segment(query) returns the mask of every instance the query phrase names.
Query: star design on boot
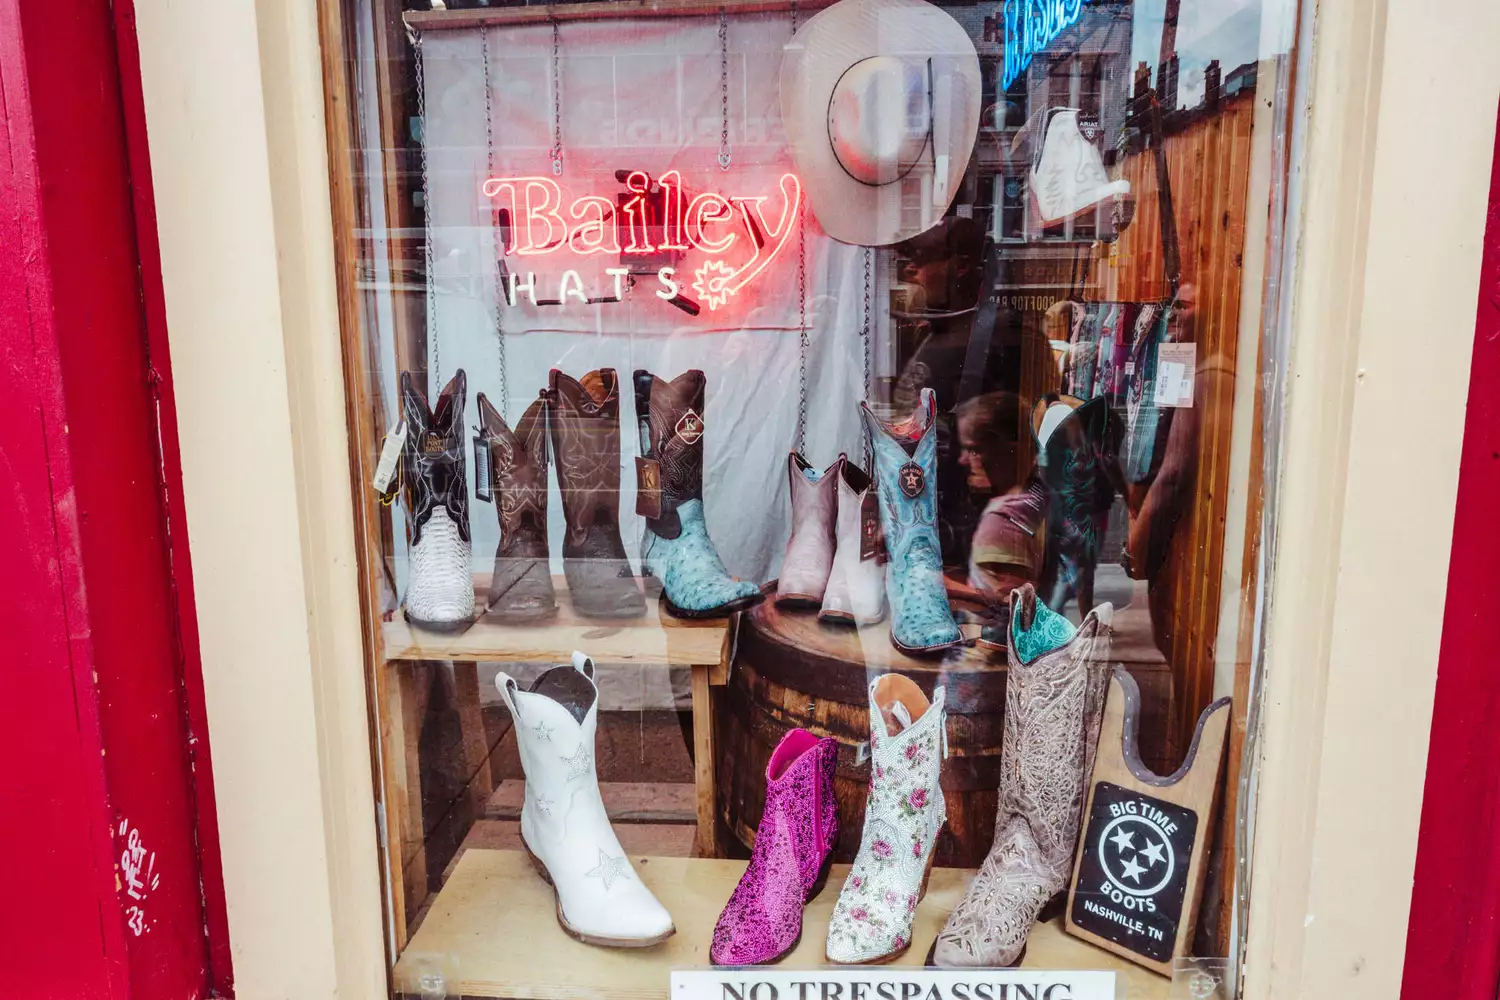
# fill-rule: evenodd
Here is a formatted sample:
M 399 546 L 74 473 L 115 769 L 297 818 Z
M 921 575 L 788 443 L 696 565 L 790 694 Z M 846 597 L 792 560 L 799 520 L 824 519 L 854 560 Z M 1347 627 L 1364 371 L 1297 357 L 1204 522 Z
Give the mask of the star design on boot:
M 538 794 L 533 800 L 538 810 L 545 816 L 550 817 L 556 802 L 543 795 Z
M 581 741 L 576 751 L 572 756 L 564 758 L 568 766 L 567 776 L 569 780 L 587 776 L 592 765 L 592 759 L 586 746 Z
M 601 879 L 605 891 L 609 891 L 617 878 L 629 878 L 629 868 L 627 859 L 623 857 L 611 857 L 602 848 L 598 850 L 598 865 L 584 874 L 588 877 L 597 877 Z
M 546 726 L 545 721 L 540 721 L 532 728 L 536 739 L 544 741 L 550 741 L 552 731 L 550 727 Z

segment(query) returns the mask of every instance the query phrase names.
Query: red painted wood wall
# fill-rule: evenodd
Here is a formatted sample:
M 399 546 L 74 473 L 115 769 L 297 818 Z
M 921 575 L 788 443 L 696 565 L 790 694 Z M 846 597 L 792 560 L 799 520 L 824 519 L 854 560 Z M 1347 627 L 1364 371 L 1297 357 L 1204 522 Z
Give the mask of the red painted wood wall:
M 0 0 L 0 603 L 6 682 L 0 694 L 0 832 L 0 953 L 5 997 L 177 999 L 232 992 L 171 393 L 131 6 L 102 0 Z
M 1500 144 L 1497 140 L 1480 290 L 1450 570 L 1403 987 L 1402 1000 L 1496 1000 L 1500 995 L 1500 644 L 1493 641 L 1500 630 Z

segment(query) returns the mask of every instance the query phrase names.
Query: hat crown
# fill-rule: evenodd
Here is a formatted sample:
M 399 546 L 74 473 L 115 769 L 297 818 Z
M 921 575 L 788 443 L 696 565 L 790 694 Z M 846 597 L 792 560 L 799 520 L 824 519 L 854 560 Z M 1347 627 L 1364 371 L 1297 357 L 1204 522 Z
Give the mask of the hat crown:
M 931 130 L 932 109 L 926 63 L 888 55 L 876 55 L 860 60 L 849 67 L 836 83 L 829 100 L 828 119 L 829 141 L 840 164 L 854 179 L 868 185 L 885 185 L 901 179 L 919 162 L 927 146 Z

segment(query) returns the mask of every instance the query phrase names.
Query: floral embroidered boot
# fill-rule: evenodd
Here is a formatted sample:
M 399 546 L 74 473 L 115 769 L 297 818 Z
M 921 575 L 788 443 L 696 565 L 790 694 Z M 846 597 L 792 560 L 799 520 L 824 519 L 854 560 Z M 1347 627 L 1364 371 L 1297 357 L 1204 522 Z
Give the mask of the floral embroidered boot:
M 550 570 L 547 525 L 546 441 L 547 428 L 545 396 L 532 402 L 513 431 L 483 393 L 476 395 L 482 433 L 490 455 L 494 498 L 501 531 L 487 602 L 486 617 L 500 622 L 516 623 L 537 621 L 555 616 L 557 608 Z
M 441 392 L 432 409 L 408 371 L 401 374 L 401 402 L 407 432 L 401 455 L 409 539 L 409 577 L 403 602 L 405 618 L 415 626 L 436 631 L 461 631 L 469 626 L 476 612 L 471 560 L 472 546 L 468 513 L 464 426 L 466 375 L 460 368 Z
M 758 585 L 729 575 L 707 531 L 703 503 L 704 373 L 693 369 L 668 382 L 644 370 L 635 370 L 634 381 L 642 457 L 638 474 L 637 512 L 647 518 L 642 543 L 642 572 L 661 580 L 667 611 L 679 617 L 716 617 L 753 606 L 765 599 Z
M 877 417 L 864 402 L 860 405 L 873 443 L 881 518 L 889 559 L 886 565 L 886 588 L 892 615 L 891 642 L 899 651 L 919 654 L 937 652 L 960 644 L 963 637 L 950 611 L 943 574 L 942 556 L 936 528 L 936 450 L 937 436 L 935 396 L 931 389 L 923 389 L 917 410 L 906 420 L 893 425 Z
M 981 868 L 935 942 L 931 960 L 941 967 L 1009 967 L 1021 961 L 1029 932 L 1045 907 L 1066 890 L 1080 831 L 1081 815 L 1098 741 L 1108 676 L 1111 606 L 1101 604 L 1077 628 L 1040 602 L 1030 584 L 1012 594 L 1001 777 L 995 841 Z
M 837 487 L 840 472 L 847 459 L 843 454 L 826 470 L 820 473 L 795 451 L 788 458 L 788 476 L 793 527 L 784 558 L 777 588 L 776 603 L 789 606 L 822 605 L 835 553 L 835 525 L 837 513 Z
M 753 965 L 776 962 L 796 947 L 801 935 L 803 906 L 820 892 L 825 883 L 838 828 L 833 783 L 837 753 L 837 742 L 797 728 L 784 736 L 768 762 L 766 799 L 750 864 L 722 912 L 714 931 L 709 958 L 716 965 Z
M 878 623 L 885 616 L 885 585 L 878 509 L 871 491 L 875 488 L 869 476 L 846 458 L 839 467 L 837 490 L 836 550 L 819 614 L 820 621 L 862 626 Z M 866 513 L 867 498 L 872 506 Z
M 525 778 L 525 796 L 521 818 L 522 843 L 542 877 L 555 888 L 557 919 L 567 934 L 588 944 L 635 949 L 658 944 L 676 932 L 670 915 L 639 878 L 614 833 L 600 795 L 594 761 L 598 698 L 593 661 L 582 652 L 573 652 L 572 664 L 549 669 L 524 693 L 507 673 L 497 674 L 496 683 L 514 718 L 516 736 Z
M 926 889 L 937 837 L 946 819 L 946 804 L 939 783 L 942 760 L 946 755 L 944 688 L 938 686 L 930 703 L 915 682 L 899 674 L 886 674 L 872 683 L 869 688 L 871 777 L 861 846 L 833 911 L 825 951 L 830 962 L 847 964 L 882 963 L 896 959 L 909 948 L 916 908 Z

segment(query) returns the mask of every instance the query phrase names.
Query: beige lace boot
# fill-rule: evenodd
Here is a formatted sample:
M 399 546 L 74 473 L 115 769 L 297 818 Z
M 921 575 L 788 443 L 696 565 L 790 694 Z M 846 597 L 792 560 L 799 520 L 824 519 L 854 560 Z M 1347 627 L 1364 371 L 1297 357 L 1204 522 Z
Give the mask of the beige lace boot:
M 934 945 L 932 963 L 942 967 L 1010 967 L 1021 960 L 1030 930 L 1048 901 L 1066 889 L 1079 834 L 1082 809 L 1096 751 L 1107 684 L 1111 606 L 1097 607 L 1076 630 L 1065 618 L 1048 610 L 1029 585 L 1013 593 L 999 804 L 994 844 L 958 907 L 952 913 Z

